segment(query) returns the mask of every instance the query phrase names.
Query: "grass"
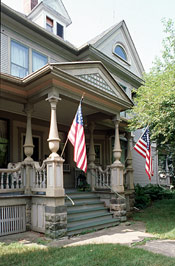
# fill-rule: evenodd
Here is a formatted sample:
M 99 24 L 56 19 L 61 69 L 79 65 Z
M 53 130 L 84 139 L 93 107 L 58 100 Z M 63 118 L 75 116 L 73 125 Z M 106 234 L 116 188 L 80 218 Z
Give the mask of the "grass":
M 27 245 L 15 242 L 16 243 L 6 244 L 0 242 L 0 266 L 8 265 L 11 266 L 42 266 L 84 266 L 118 266 L 116 265 L 125 266 L 163 266 L 161 265 L 171 266 L 175 266 L 175 258 L 171 258 L 158 254 L 154 254 L 146 250 L 124 246 L 117 244 L 111 244 L 89 245 L 60 248 L 34 245 Z M 134 220 L 139 220 L 146 223 L 147 232 L 154 234 L 158 238 L 164 238 L 175 239 L 175 199 L 171 199 L 154 202 L 152 206 L 139 213 L 135 214 L 131 223 L 134 223 Z M 50 241 L 38 240 L 37 243 L 47 245 Z M 143 240 L 141 244 L 145 243 L 151 239 L 148 238 Z
M 150 233 L 155 235 L 155 237 L 163 239 L 175 239 L 175 199 L 163 199 L 165 200 L 161 200 L 154 202 L 152 206 L 147 208 L 143 211 L 139 213 L 136 213 L 133 217 L 133 219 L 138 221 L 142 221 L 146 223 L 146 231 Z
M 0 249 L 0 265 L 6 265 L 31 266 L 29 265 L 42 266 L 48 265 L 56 266 L 83 266 L 87 265 L 92 266 L 115 266 L 119 265 L 122 266 L 160 266 L 164 265 L 169 266 L 175 266 L 175 258 L 170 258 L 160 255 L 151 253 L 147 251 L 141 249 L 133 248 L 132 249 L 126 246 L 122 246 L 118 244 L 111 244 L 89 245 L 73 247 L 59 248 L 41 248 L 34 246 L 27 247 L 27 246 L 20 244 L 14 243 L 9 245 L 1 244 Z

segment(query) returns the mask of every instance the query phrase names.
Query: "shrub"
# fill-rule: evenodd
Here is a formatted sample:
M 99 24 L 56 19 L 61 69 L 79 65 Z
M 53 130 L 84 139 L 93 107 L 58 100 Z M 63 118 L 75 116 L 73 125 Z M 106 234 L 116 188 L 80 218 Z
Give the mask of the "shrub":
M 138 184 L 136 185 L 135 186 L 135 207 L 140 208 L 138 209 L 143 209 L 149 206 L 151 203 L 152 202 L 156 200 L 166 199 L 170 199 L 175 198 L 175 191 L 171 191 L 168 189 L 163 188 L 158 185 L 154 185 L 150 184 L 145 186 L 146 187 L 142 187 Z

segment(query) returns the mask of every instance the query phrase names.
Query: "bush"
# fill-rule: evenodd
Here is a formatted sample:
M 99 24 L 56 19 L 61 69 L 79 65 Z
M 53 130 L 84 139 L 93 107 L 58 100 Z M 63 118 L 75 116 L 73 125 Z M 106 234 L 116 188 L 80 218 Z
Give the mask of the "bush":
M 140 208 L 138 209 L 143 209 L 149 206 L 151 203 L 152 202 L 156 200 L 166 199 L 170 199 L 175 198 L 175 192 L 163 188 L 158 185 L 151 185 L 151 184 L 144 186 L 146 187 L 141 187 L 138 183 L 135 187 L 135 207 Z

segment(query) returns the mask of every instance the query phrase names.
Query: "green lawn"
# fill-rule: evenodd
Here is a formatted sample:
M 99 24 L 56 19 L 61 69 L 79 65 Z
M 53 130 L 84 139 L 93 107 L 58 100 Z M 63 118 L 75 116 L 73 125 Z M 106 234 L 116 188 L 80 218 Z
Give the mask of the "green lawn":
M 17 243 L 5 244 L 0 242 L 0 265 L 7 266 L 19 265 L 28 266 L 52 266 L 56 265 L 67 266 L 99 266 L 103 265 L 110 266 L 118 265 L 123 266 L 163 266 L 161 265 L 171 266 L 175 266 L 175 258 L 171 258 L 149 252 L 141 249 L 118 245 L 119 244 L 87 245 L 74 247 L 58 248 L 53 248 L 45 246 L 44 248 L 36 245 L 29 246 Z M 152 206 L 146 209 L 142 212 L 134 215 L 134 220 L 140 220 L 146 223 L 147 232 L 154 234 L 159 238 L 164 238 L 175 239 L 175 199 L 171 199 L 167 200 L 156 201 Z
M 164 265 L 169 266 L 175 266 L 175 258 L 170 258 L 160 255 L 150 253 L 150 252 L 135 248 L 130 248 L 126 246 L 116 245 L 111 244 L 99 245 L 88 245 L 75 247 L 57 248 L 49 248 L 41 249 L 34 247 L 28 247 L 23 245 L 15 244 L 16 243 L 8 245 L 0 245 L 0 265 L 6 265 L 13 266 L 11 265 L 36 266 L 51 266 L 59 265 L 64 266 L 104 266 L 112 266 L 116 265 L 125 266 L 130 266 L 134 265 L 141 266 L 160 266 Z
M 165 199 L 167 200 L 162 200 L 154 202 L 152 206 L 145 209 L 141 212 L 140 213 L 136 213 L 133 217 L 133 219 L 138 221 L 142 221 L 146 223 L 146 231 L 155 235 L 155 237 L 161 238 L 174 239 L 175 239 L 175 199 Z

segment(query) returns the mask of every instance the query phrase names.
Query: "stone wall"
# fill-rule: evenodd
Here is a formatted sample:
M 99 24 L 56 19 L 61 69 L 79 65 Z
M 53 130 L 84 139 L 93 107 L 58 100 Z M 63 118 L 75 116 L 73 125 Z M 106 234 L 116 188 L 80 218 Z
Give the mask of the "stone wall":
M 46 206 L 45 209 L 45 235 L 53 239 L 62 237 L 66 235 L 67 233 L 67 207 L 65 206 L 55 206 L 57 207 L 50 206 Z

